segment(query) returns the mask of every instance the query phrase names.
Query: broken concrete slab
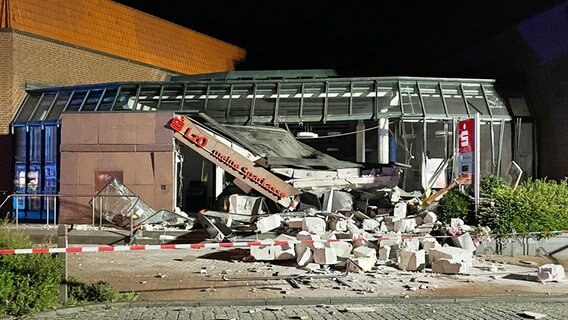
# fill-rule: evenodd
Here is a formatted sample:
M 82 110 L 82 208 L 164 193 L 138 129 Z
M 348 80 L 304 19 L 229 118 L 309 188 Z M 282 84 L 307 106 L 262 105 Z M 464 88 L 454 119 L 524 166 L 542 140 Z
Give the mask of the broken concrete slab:
M 389 260 L 390 258 L 391 247 L 387 245 L 383 246 L 381 246 L 378 251 L 378 260 L 383 261 Z
M 358 257 L 360 258 L 348 259 L 346 265 L 346 270 L 349 272 L 367 272 L 371 271 L 374 266 L 375 265 L 377 260 L 376 257 Z
M 354 249 L 353 250 L 353 254 L 356 258 L 361 257 L 375 257 L 376 259 L 377 251 L 373 248 L 372 248 L 364 246 L 360 246 Z
M 566 278 L 565 271 L 563 266 L 559 264 L 546 264 L 539 267 L 537 272 L 537 276 L 539 280 L 543 282 L 556 281 L 562 280 Z
M 444 258 L 436 260 L 432 263 L 432 273 L 453 274 L 460 274 L 467 273 L 469 269 L 467 264 L 463 262 Z
M 393 217 L 397 217 L 402 219 L 406 218 L 407 214 L 407 203 L 405 202 L 399 202 L 395 204 L 393 211 Z
M 340 258 L 349 258 L 353 249 L 353 245 L 351 243 L 344 241 L 340 241 L 336 242 L 330 242 L 326 243 L 326 245 L 334 250 L 337 257 Z
M 317 217 L 305 217 L 303 220 L 302 226 L 302 230 L 314 234 L 322 234 L 326 232 L 326 223 L 324 219 Z
M 303 222 L 303 218 L 291 218 L 287 220 L 286 223 L 290 229 L 302 229 Z
M 424 269 L 425 265 L 425 251 L 423 250 L 414 251 L 406 250 L 397 250 L 397 263 L 399 268 L 404 271 L 416 271 Z
M 380 221 L 378 221 L 374 219 L 364 219 L 363 222 L 362 229 L 368 231 L 373 231 L 379 228 L 380 226 Z
M 297 261 L 298 266 L 303 267 L 309 264 L 310 263 L 314 262 L 313 251 L 308 247 L 302 244 L 298 244 L 294 247 L 296 247 Z
M 403 219 L 395 221 L 394 222 L 393 231 L 398 232 L 404 233 L 413 231 L 417 226 L 416 221 L 414 218 L 409 218 L 407 219 Z
M 454 261 L 461 262 L 465 263 L 468 269 L 471 268 L 473 263 L 472 258 L 472 253 L 461 248 L 453 247 L 442 247 L 440 248 L 433 248 L 429 249 L 428 258 L 428 262 L 433 265 L 434 262 L 441 259 L 449 259 Z
M 437 220 L 437 215 L 433 212 L 429 211 L 424 215 L 423 222 L 425 224 L 432 224 L 436 222 Z
M 464 233 L 459 236 L 455 237 L 452 238 L 452 240 L 453 244 L 457 247 L 461 248 L 469 252 L 473 253 L 476 249 L 476 247 L 469 233 Z
M 337 264 L 338 260 L 337 261 L 337 256 L 334 249 L 327 247 L 316 247 L 313 253 L 314 261 L 316 263 L 326 265 L 332 265 Z
M 281 216 L 278 214 L 273 214 L 266 217 L 258 219 L 256 223 L 256 227 L 259 232 L 262 233 L 268 232 L 277 228 L 280 227 L 283 220 Z

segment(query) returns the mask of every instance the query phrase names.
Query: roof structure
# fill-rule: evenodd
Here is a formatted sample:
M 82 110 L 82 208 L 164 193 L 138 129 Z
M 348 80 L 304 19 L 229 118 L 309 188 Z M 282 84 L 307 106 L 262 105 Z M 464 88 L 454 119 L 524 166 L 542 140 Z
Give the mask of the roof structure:
M 109 0 L 80 0 L 68 1 L 46 0 L 0 0 L 0 28 L 15 30 L 51 39 L 147 64 L 180 74 L 193 74 L 235 70 L 235 64 L 245 59 L 246 50 L 178 25 Z

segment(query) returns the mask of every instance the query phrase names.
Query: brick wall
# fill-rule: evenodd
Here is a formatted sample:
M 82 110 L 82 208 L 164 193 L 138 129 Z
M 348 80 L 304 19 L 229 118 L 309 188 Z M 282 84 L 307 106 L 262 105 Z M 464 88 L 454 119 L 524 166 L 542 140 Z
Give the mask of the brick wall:
M 159 69 L 79 48 L 16 32 L 0 32 L 0 61 L 10 61 L 10 64 L 0 63 L 0 89 L 0 135 L 8 132 L 10 123 L 25 95 L 25 84 L 32 84 L 62 86 L 71 85 L 118 81 L 160 81 L 165 79 L 168 73 Z
M 6 134 L 8 131 L 8 125 L 12 119 L 14 106 L 13 99 L 13 93 L 12 89 L 13 85 L 13 51 L 12 53 L 13 34 L 9 32 L 0 32 L 0 108 L 0 134 Z

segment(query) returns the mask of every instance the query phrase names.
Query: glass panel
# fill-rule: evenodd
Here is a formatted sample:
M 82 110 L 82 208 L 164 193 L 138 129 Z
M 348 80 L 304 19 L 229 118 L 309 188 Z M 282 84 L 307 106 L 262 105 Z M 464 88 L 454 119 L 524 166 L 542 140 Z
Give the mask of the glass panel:
M 422 188 L 421 182 L 421 178 L 423 143 L 423 123 L 419 122 L 400 121 L 397 126 L 396 140 L 397 148 L 397 162 L 408 164 L 412 168 L 404 169 L 401 181 L 402 181 L 401 186 L 406 191 L 419 190 Z
M 26 139 L 26 127 L 22 126 L 19 126 L 14 128 L 15 157 L 15 161 L 17 162 L 24 163 L 26 162 L 26 146 L 27 148 Z
M 401 82 L 400 84 L 402 101 L 402 109 L 405 115 L 409 115 L 414 116 L 419 115 L 423 115 L 423 114 L 418 94 L 416 83 Z
M 102 87 L 101 89 L 91 89 L 88 94 L 88 96 L 82 108 L 81 107 L 81 111 L 94 111 L 96 107 L 98 104 L 103 92 L 103 91 Z
M 351 87 L 350 83 L 330 83 L 328 87 L 328 112 L 327 119 L 344 119 L 349 116 L 350 108 L 349 108 L 351 92 Z
M 323 112 L 325 100 L 325 87 L 323 83 L 308 83 L 304 85 L 304 102 L 302 119 L 309 121 L 321 121 L 324 117 Z
M 207 102 L 207 114 L 212 117 L 216 120 L 222 122 L 226 122 L 226 116 L 229 105 L 232 101 L 230 93 L 230 85 L 211 85 L 209 91 L 209 98 Z
M 446 116 L 442 98 L 440 92 L 439 87 L 437 83 L 419 83 L 421 95 L 425 106 L 426 114 L 428 116 L 436 115 L 437 116 Z
M 111 110 L 114 101 L 117 93 L 117 89 L 115 88 L 107 88 L 102 99 L 102 100 L 99 105 L 97 111 L 107 111 Z
M 154 85 L 142 85 L 136 106 L 134 106 L 134 110 L 139 111 L 153 111 L 157 110 L 159 100 L 161 91 L 161 87 Z M 136 97 L 131 97 L 128 104 L 133 105 Z
M 45 119 L 45 118 L 50 107 L 51 106 L 56 95 L 56 92 L 45 92 L 38 106 L 35 111 L 31 117 L 30 121 L 36 121 Z
M 46 118 L 46 120 L 58 120 L 61 115 L 71 95 L 72 91 L 60 91 L 56 99 L 55 103 Z
M 519 165 L 523 171 L 523 175 L 522 179 L 525 180 L 529 177 L 531 177 L 534 175 L 533 168 L 533 123 L 522 123 L 520 131 L 520 141 L 518 153 L 517 157 Z
M 116 104 L 112 107 L 113 112 L 114 111 L 132 110 L 134 102 L 134 98 L 136 94 L 137 90 L 136 86 L 121 86 L 119 96 L 116 100 Z
M 451 117 L 468 117 L 468 115 L 463 98 L 461 94 L 461 90 L 458 84 L 454 84 L 442 83 L 442 90 L 443 94 L 448 110 L 448 115 Z
M 448 180 L 447 178 L 450 172 L 447 168 L 439 174 L 435 180 L 433 180 L 435 174 L 443 165 L 443 161 L 447 159 L 447 149 L 448 143 L 451 137 L 445 129 L 444 121 L 438 121 L 436 122 L 427 122 L 427 138 L 426 142 L 427 146 L 426 154 L 427 158 L 427 163 L 425 164 L 427 168 L 423 169 L 423 185 L 426 186 L 430 185 L 434 188 L 442 188 L 446 186 Z
M 497 92 L 495 91 L 493 86 L 489 85 L 483 85 L 485 92 L 486 97 L 488 104 L 493 116 L 509 116 L 509 112 L 508 112 L 503 100 Z
M 42 95 L 41 93 L 30 93 L 24 103 L 20 108 L 20 112 L 15 122 L 19 123 L 23 123 L 29 121 L 29 119 L 40 100 Z
M 181 104 L 181 100 L 183 92 L 183 85 L 179 85 L 171 86 L 163 86 L 161 101 L 159 106 L 159 110 L 180 110 Z
M 71 112 L 78 111 L 84 100 L 88 91 L 84 90 L 75 90 L 70 102 L 67 107 L 68 108 L 64 111 L 67 112 Z
M 497 166 L 498 146 L 499 126 L 495 125 L 493 127 L 493 141 L 491 134 L 491 123 L 482 123 L 480 126 L 480 161 L 480 166 L 481 176 L 487 176 L 493 174 L 496 170 Z
M 203 111 L 205 103 L 205 97 L 207 90 L 207 85 L 193 85 L 189 84 L 187 89 L 185 98 L 184 103 L 181 110 L 192 111 Z
M 501 160 L 501 168 L 500 173 L 502 177 L 506 176 L 510 166 L 512 159 L 513 161 L 512 150 L 512 123 L 507 121 L 504 125 L 504 133 L 503 146 Z M 523 174 L 522 178 L 526 178 Z M 524 170 L 526 168 L 521 168 Z
M 254 113 L 254 122 L 269 123 L 273 120 L 276 103 L 277 86 L 273 84 L 258 84 L 257 87 L 255 104 Z
M 398 82 L 379 82 L 378 95 L 378 101 L 379 115 L 383 114 L 395 116 L 401 116 L 400 96 L 398 90 Z
M 243 123 L 249 120 L 250 110 L 252 101 L 253 91 L 253 87 L 251 83 L 246 85 L 235 85 L 233 88 L 233 97 L 231 101 L 231 106 L 229 112 L 228 119 L 227 119 L 229 123 Z
M 45 162 L 56 162 L 58 154 L 58 131 L 56 126 L 45 126 Z
M 477 111 L 481 115 L 490 115 L 489 110 L 488 112 L 487 104 L 483 95 L 480 84 L 468 84 L 464 83 L 462 86 L 464 95 L 466 98 L 470 112 L 473 117 Z
M 514 97 L 509 97 L 509 103 L 511 107 L 513 115 L 519 117 L 530 117 L 531 115 L 529 108 L 523 96 L 516 96 Z
M 301 84 L 282 84 L 280 90 L 280 96 L 278 118 L 278 122 L 300 122 L 300 102 Z
M 351 95 L 352 111 L 353 115 L 360 119 L 370 119 L 375 111 L 375 99 L 381 100 L 387 93 L 388 89 L 383 87 L 381 92 L 379 92 L 378 97 L 376 97 L 375 90 L 375 82 L 369 81 L 363 82 L 353 82 L 351 89 L 347 92 Z M 387 103 L 383 102 L 383 104 L 388 105 Z
M 29 147 L 29 158 L 30 162 L 34 163 L 35 162 L 40 163 L 41 161 L 43 151 L 42 146 L 43 148 L 42 137 L 42 132 L 41 127 L 29 127 L 30 138 Z

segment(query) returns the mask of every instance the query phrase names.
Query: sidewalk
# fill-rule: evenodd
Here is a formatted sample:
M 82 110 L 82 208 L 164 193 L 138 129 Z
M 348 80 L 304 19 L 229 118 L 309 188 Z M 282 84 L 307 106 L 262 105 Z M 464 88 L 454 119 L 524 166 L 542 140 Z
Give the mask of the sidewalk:
M 377 266 L 373 272 L 342 275 L 340 271 L 332 271 L 316 273 L 297 268 L 294 261 L 287 262 L 243 262 L 250 252 L 246 249 L 215 249 L 106 252 L 69 254 L 69 274 L 89 283 L 99 280 L 105 280 L 122 292 L 137 292 L 141 301 L 169 301 L 182 300 L 201 301 L 273 299 L 316 299 L 360 298 L 367 297 L 396 299 L 446 297 L 450 299 L 486 296 L 556 296 L 561 297 L 568 294 L 568 281 L 543 283 L 536 281 L 536 268 L 542 261 L 523 266 L 499 262 L 500 256 L 476 257 L 472 272 L 467 275 L 444 275 L 431 273 L 427 270 L 419 272 L 405 272 L 389 266 Z

